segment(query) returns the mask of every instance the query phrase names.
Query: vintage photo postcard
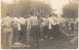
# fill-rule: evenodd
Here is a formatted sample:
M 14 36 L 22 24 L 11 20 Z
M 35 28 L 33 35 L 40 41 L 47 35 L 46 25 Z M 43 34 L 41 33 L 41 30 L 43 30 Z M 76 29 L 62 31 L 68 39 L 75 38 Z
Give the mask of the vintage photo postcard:
M 1 10 L 1 14 L 0 21 L 1 25 L 0 28 L 1 32 L 0 34 L 0 38 L 1 46 L 0 44 L 1 49 L 78 49 L 78 29 L 79 17 L 78 19 L 79 15 L 79 0 L 1 0 L 1 7 L 0 5 Z

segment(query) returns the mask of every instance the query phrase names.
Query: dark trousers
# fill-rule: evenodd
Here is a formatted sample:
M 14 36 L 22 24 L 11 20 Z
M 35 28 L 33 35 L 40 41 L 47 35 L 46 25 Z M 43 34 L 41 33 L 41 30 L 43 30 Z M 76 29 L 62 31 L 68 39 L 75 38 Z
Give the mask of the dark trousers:
M 16 42 L 19 42 L 20 38 L 21 32 L 16 29 L 14 31 L 13 40 L 14 44 Z
M 46 27 L 43 27 L 43 32 L 42 36 L 44 39 L 46 35 L 48 38 L 49 31 L 48 26 L 44 26 Z
M 29 27 L 27 30 L 26 28 L 26 34 L 25 32 L 26 35 L 25 36 L 27 44 L 31 44 L 32 41 L 31 30 Z
M 52 25 L 52 29 L 48 29 L 48 26 L 43 27 L 41 32 L 43 32 L 39 34 L 41 34 L 41 38 L 45 38 L 46 35 L 48 39 L 50 37 L 55 37 L 55 38 L 60 34 L 59 27 L 58 25 Z
M 38 26 L 32 26 L 31 31 L 32 39 L 33 37 L 33 42 L 36 48 L 39 48 L 39 42 L 40 30 L 40 26 L 36 25 Z
M 14 32 L 13 37 L 13 42 L 14 44 L 17 40 L 16 36 L 17 38 L 17 32 L 18 32 L 16 27 L 13 27 L 13 34 Z
M 57 25 L 52 25 L 52 29 L 50 30 L 49 31 L 50 35 L 48 36 L 51 36 L 55 38 L 58 36 L 59 36 L 60 32 L 59 31 L 59 26 Z
M 50 32 L 47 25 L 45 26 L 40 28 L 40 37 L 41 39 L 45 39 L 45 37 L 46 35 L 48 39 Z
M 23 25 L 21 25 L 21 30 L 17 30 L 19 29 L 16 27 L 13 28 L 13 33 L 14 33 L 13 37 L 13 41 L 16 42 L 23 42 L 23 40 L 25 36 L 24 37 L 25 31 L 25 26 Z
M 26 43 L 26 32 L 27 34 L 26 30 L 27 31 L 26 27 L 28 26 L 24 25 L 21 25 L 20 37 L 20 41 L 23 43 Z

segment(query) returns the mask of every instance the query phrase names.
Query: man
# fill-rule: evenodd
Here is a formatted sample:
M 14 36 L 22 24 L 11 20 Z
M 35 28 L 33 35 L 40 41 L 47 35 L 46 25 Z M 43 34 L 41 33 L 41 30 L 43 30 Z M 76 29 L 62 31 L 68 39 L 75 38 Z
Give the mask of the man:
M 28 43 L 25 43 L 29 46 L 30 46 L 29 43 L 31 43 L 31 35 L 30 37 L 31 31 L 30 33 L 31 29 L 31 20 L 29 16 L 26 20 L 26 42 Z
M 39 35 L 39 30 L 40 30 L 39 22 L 38 22 L 38 17 L 37 16 L 30 16 L 29 18 L 27 18 L 27 41 L 30 43 L 31 43 L 31 36 L 33 38 L 33 41 L 32 42 L 34 42 L 34 44 L 32 44 L 38 48 L 39 45 L 37 43 L 38 43 L 38 35 Z M 35 44 L 35 45 L 34 44 Z
M 47 35 L 48 27 L 48 22 L 47 17 L 41 17 L 40 19 L 42 20 L 40 26 L 40 40 L 44 40 L 45 38 L 45 37 L 49 36 Z
M 4 36 L 6 40 L 6 45 L 9 45 L 7 46 L 12 45 L 13 39 L 13 35 L 12 22 L 12 17 L 8 16 L 7 16 L 3 18 L 2 21 L 2 31 L 5 36 Z
M 48 38 L 50 39 L 54 39 L 55 36 L 56 38 L 58 31 L 59 33 L 59 25 L 58 27 L 59 21 L 57 20 L 58 18 L 58 16 L 50 15 L 48 18 Z
M 53 27 L 55 24 L 56 26 L 56 21 L 54 19 L 56 18 L 53 16 L 49 16 L 48 19 L 48 37 L 49 39 L 53 39 L 54 38 L 53 35 L 54 32 L 52 31 L 54 30 Z
M 34 46 L 37 48 L 39 48 L 39 40 L 38 42 L 39 38 L 39 31 L 40 29 L 39 20 L 37 16 L 32 16 L 30 17 L 31 27 L 31 33 L 33 38 Z
M 20 36 L 20 31 L 21 29 L 19 17 L 14 17 L 13 22 L 14 36 L 16 36 L 14 38 L 15 40 L 13 41 L 18 42 L 19 39 L 18 39 Z
M 26 24 L 25 23 L 25 19 L 22 17 L 15 17 L 14 20 L 14 29 L 15 37 L 16 37 L 15 41 L 18 42 L 20 41 L 21 43 L 21 37 L 24 32 L 22 31 L 25 29 L 21 29 L 24 27 L 22 25 Z
M 25 27 L 26 22 L 26 19 L 22 17 L 18 16 L 20 17 L 14 17 L 13 22 L 14 34 L 14 46 L 19 46 L 20 44 L 22 48 L 24 46 L 22 45 L 26 46 L 22 43 L 26 42 L 22 40 L 26 39 L 25 38 L 26 28 L 25 30 L 26 26 Z

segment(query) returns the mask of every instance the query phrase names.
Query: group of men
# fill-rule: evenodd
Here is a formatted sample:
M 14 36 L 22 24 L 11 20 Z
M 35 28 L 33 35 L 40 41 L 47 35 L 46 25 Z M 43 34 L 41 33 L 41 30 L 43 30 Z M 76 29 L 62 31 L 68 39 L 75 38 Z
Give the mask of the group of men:
M 4 18 L 3 17 L 2 24 L 3 28 L 3 32 L 8 33 L 6 34 L 8 37 L 7 36 L 8 40 L 8 41 L 11 46 L 13 42 L 14 43 L 20 42 L 28 44 L 33 42 L 38 43 L 39 43 L 38 40 L 44 40 L 44 38 L 50 37 L 48 38 L 53 39 L 53 34 L 52 36 L 53 32 L 58 31 L 56 29 L 58 28 L 52 28 L 61 22 L 63 21 L 61 19 L 59 22 L 59 18 L 56 16 L 44 17 L 30 16 L 25 18 L 23 17 L 18 16 L 20 17 L 12 17 L 8 16 Z

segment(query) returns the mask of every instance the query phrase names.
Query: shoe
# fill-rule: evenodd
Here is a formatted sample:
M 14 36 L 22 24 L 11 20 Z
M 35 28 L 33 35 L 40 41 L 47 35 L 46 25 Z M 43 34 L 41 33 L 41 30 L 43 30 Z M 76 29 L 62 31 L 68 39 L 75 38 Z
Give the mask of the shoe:
M 48 36 L 45 36 L 43 37 L 48 38 Z
M 14 45 L 21 45 L 23 44 L 19 42 L 15 42 Z
M 12 45 L 18 47 L 25 47 L 26 45 L 22 43 L 18 42 L 16 42 Z
M 45 39 L 42 38 L 39 40 L 43 41 Z
M 26 45 L 27 48 L 31 48 L 32 46 L 29 44 Z
M 49 37 L 50 40 L 54 39 L 54 37 Z
M 9 41 L 9 46 L 13 45 L 12 44 L 12 41 Z

